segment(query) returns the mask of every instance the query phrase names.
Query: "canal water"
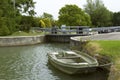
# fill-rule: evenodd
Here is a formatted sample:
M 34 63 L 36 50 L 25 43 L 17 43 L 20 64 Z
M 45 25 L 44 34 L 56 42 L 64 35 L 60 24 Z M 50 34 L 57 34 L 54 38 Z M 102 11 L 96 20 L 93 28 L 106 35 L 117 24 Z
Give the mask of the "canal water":
M 69 48 L 69 44 L 47 43 L 43 44 L 41 44 L 29 46 L 10 47 L 0 47 L 0 80 L 107 80 L 108 74 L 101 70 L 99 70 L 93 73 L 83 74 L 75 75 L 71 75 L 65 74 L 60 71 L 56 69 L 51 65 L 49 64 L 48 60 L 47 53 L 55 51 L 59 51 L 70 50 Z

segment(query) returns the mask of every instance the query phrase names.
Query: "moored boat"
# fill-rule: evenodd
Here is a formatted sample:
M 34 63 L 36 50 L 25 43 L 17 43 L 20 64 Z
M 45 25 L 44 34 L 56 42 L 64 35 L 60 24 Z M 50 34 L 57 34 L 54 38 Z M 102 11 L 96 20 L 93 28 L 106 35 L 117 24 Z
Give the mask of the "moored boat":
M 51 64 L 56 68 L 62 71 L 63 72 L 67 73 L 68 74 L 73 74 L 82 73 L 86 73 L 95 71 L 97 66 L 98 66 L 98 63 L 96 59 L 88 55 L 89 54 L 82 53 L 78 51 L 65 51 L 61 52 L 56 52 L 48 53 L 48 58 Z

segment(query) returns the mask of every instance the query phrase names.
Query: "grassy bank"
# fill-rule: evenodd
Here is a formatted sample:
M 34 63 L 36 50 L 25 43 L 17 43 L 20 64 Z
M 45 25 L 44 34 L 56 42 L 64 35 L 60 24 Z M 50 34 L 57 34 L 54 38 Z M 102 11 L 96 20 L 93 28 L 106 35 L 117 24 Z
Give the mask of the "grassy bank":
M 107 55 L 110 56 L 113 62 L 112 73 L 111 74 L 113 79 L 116 80 L 120 80 L 120 75 L 119 77 L 120 73 L 120 40 L 118 41 L 92 41 L 92 43 L 98 44 L 100 49 L 102 49 L 98 52 L 101 54 Z M 110 80 L 112 80 L 111 77 Z M 98 48 L 98 47 L 97 46 L 97 48 Z
M 113 60 L 115 63 L 118 58 L 119 60 L 120 61 L 119 57 L 120 59 L 120 41 L 92 41 L 94 42 L 98 44 L 99 44 L 101 49 L 100 54 L 104 54 L 109 56 L 112 57 Z
M 29 32 L 17 31 L 18 32 L 14 32 L 13 34 L 5 36 L 0 36 L 0 37 L 4 37 L 17 36 L 31 36 L 44 35 L 46 33 L 44 32 Z
M 20 31 L 16 32 L 9 36 L 32 36 L 41 35 L 45 33 L 43 32 L 27 32 Z

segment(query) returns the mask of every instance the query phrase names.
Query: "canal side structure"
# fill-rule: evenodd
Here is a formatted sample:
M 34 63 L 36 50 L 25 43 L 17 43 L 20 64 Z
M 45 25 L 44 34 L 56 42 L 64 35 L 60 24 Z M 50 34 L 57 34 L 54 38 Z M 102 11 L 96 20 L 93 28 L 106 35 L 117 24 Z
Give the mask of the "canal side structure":
M 14 36 L 4 37 L 0 37 L 0 46 L 14 46 L 27 45 L 37 44 L 45 42 L 45 36 L 43 35 L 39 35 L 37 36 Z
M 47 34 L 46 36 L 45 34 L 46 42 L 56 42 L 69 43 L 71 39 L 69 38 L 76 36 L 86 36 L 82 34 Z

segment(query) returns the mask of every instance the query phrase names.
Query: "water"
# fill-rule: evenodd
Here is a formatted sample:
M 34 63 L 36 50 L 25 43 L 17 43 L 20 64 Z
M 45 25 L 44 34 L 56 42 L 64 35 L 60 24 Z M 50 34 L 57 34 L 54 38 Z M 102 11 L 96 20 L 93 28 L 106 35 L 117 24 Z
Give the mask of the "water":
M 51 65 L 48 62 L 47 53 L 55 51 L 60 51 L 69 50 L 69 45 L 67 44 L 59 44 L 55 43 L 53 44 L 47 43 L 49 44 L 42 44 L 29 46 L 11 47 L 0 47 L 0 80 L 107 80 L 107 74 L 102 71 L 97 71 L 94 73 L 85 74 L 77 75 L 73 75 L 73 76 L 65 74 L 56 69 Z

